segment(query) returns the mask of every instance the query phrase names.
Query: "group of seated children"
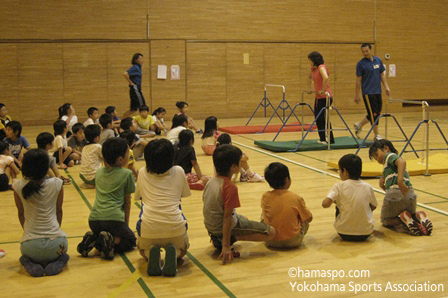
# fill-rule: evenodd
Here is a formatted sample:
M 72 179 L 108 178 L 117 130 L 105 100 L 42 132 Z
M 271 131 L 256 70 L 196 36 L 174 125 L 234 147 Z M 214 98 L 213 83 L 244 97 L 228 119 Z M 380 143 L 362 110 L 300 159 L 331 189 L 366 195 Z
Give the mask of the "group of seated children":
M 174 116 L 178 129 L 175 146 L 171 139 L 158 139 L 148 142 L 139 137 L 137 119 L 123 118 L 120 123 L 120 137 L 113 136 L 114 117 L 110 114 L 100 116 L 99 121 L 104 133 L 99 125 L 72 124 L 72 137 L 68 143 L 65 138 L 74 115 L 74 108 L 68 104 L 67 118 L 56 121 L 54 127 L 56 137 L 44 132 L 37 137 L 38 149 L 28 150 L 22 157 L 10 155 L 11 145 L 0 141 L 0 187 L 4 187 L 4 175 L 17 175 L 20 167 L 25 180 L 16 180 L 12 186 L 21 224 L 24 230 L 21 246 L 21 263 L 31 276 L 57 275 L 68 261 L 66 235 L 61 229 L 64 180 L 46 177 L 61 177 L 56 164 L 70 166 L 74 160 L 81 160 L 80 176 L 84 183 L 83 187 L 96 189 L 96 199 L 88 220 L 90 231 L 86 232 L 77 250 L 84 258 L 95 247 L 104 259 L 112 260 L 115 252 L 126 252 L 137 246 L 141 255 L 148 262 L 148 275 L 176 275 L 177 263 L 189 249 L 188 225 L 181 206 L 181 199 L 190 195 L 190 189 L 203 189 L 203 214 L 205 227 L 224 265 L 240 254 L 231 247 L 237 240 L 264 241 L 267 247 L 275 249 L 299 248 L 313 218 L 302 197 L 290 191 L 291 179 L 288 167 L 278 162 L 270 163 L 265 170 L 265 178 L 273 190 L 265 192 L 261 198 L 262 222 L 250 220 L 234 211 L 241 206 L 237 187 L 232 181 L 232 176 L 241 174 L 241 181 L 249 181 L 256 174 L 258 182 L 264 179 L 249 169 L 247 156 L 238 148 L 232 145 L 229 135 L 217 133 L 217 117 L 207 117 L 203 140 L 209 138 L 203 145 L 213 147 L 205 149 L 212 157 L 216 175 L 210 178 L 202 174 L 196 158 L 193 132 L 187 129 L 190 119 L 183 113 Z M 322 203 L 324 209 L 336 204 L 335 229 L 344 241 L 365 241 L 372 233 L 374 228 L 373 211 L 377 205 L 372 186 L 361 180 L 362 162 L 358 156 L 349 153 L 339 160 L 340 181 L 333 186 Z M 416 198 L 406 170 L 406 162 L 400 157 L 390 141 L 378 140 L 370 148 L 370 157 L 385 165 L 380 185 L 386 192 L 381 213 L 381 221 L 384 226 L 395 227 L 404 223 L 412 235 L 430 235 L 433 228 L 424 211 L 416 212 Z M 129 227 L 131 202 L 131 195 L 135 191 L 135 200 L 141 200 L 142 208 L 137 224 L 137 238 Z M 10 120 L 6 125 L 6 141 L 17 142 L 20 138 L 21 124 Z M 167 130 L 142 111 L 141 119 L 149 119 L 150 128 L 156 127 L 161 132 Z M 134 159 L 144 155 L 145 166 L 138 171 L 133 167 Z M 161 268 L 161 248 L 165 249 L 165 262 Z M 54 154 L 57 160 L 48 157 L 53 147 L 57 150 Z M 166 112 L 159 110 L 157 118 Z

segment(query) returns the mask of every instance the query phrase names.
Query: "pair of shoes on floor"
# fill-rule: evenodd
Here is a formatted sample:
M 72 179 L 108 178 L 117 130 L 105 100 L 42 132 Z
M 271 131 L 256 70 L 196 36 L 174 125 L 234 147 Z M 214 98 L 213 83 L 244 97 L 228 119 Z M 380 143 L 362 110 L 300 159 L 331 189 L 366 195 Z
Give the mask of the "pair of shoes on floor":
M 161 263 L 160 256 L 160 247 L 153 245 L 150 249 L 149 254 L 149 258 L 147 272 L 148 276 L 158 276 L 162 275 L 167 276 L 175 276 L 177 272 L 177 256 L 176 247 L 173 245 L 168 245 L 165 249 L 166 253 L 165 256 L 165 260 L 163 269 L 160 264 Z
M 253 173 L 252 175 L 248 175 L 247 178 L 247 182 L 261 182 L 265 181 L 264 177 L 263 177 L 260 175 L 254 172 Z
M 78 244 L 77 249 L 78 253 L 80 253 L 83 257 L 87 257 L 89 252 L 94 248 L 96 244 L 96 240 L 97 240 L 92 231 L 87 231 L 83 237 L 83 240 Z
M 425 235 L 429 236 L 432 232 L 433 226 L 432 227 L 432 222 L 428 219 L 425 212 L 423 211 L 416 212 L 415 216 L 416 220 L 413 218 L 409 211 L 403 211 L 399 216 L 400 220 L 404 223 L 411 233 L 412 234 L 416 236 L 420 236 Z
M 362 129 L 359 125 L 358 123 L 354 123 L 355 134 L 357 138 L 358 137 L 359 139 L 359 135 L 362 130 Z
M 247 182 L 248 178 L 248 175 L 246 171 L 242 168 L 240 170 L 240 182 Z

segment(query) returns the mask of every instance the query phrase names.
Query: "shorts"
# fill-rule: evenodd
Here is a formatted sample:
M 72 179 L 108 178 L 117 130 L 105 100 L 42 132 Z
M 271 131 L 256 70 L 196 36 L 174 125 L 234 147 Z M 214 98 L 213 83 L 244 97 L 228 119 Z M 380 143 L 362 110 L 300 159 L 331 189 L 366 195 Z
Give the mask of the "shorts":
M 8 177 L 5 173 L 0 175 L 0 191 L 5 191 L 9 189 L 9 179 Z
M 53 156 L 55 157 L 57 165 L 58 163 L 59 165 L 59 150 L 55 151 Z M 72 159 L 68 156 L 63 162 L 66 166 L 68 166 Z M 63 147 L 62 152 L 65 153 L 66 149 L 64 148 Z
M 270 230 L 270 226 L 262 222 L 253 221 L 241 215 L 237 214 L 237 218 L 238 220 L 236 226 L 232 229 L 231 234 L 230 245 L 233 245 L 237 241 L 237 237 L 240 236 L 255 234 L 269 234 Z M 223 235 L 217 235 L 209 233 L 214 246 L 218 249 L 222 249 L 222 239 Z
M 116 252 L 123 252 L 131 250 L 136 246 L 136 238 L 133 231 L 129 227 L 124 221 L 102 220 L 89 220 L 89 224 L 90 228 L 96 237 L 98 237 L 99 233 L 103 231 L 109 232 L 112 236 L 121 238 L 120 243 L 116 244 L 114 248 Z
M 145 254 L 148 258 L 148 252 L 152 245 L 164 248 L 169 245 L 175 245 L 178 257 L 181 253 L 181 250 L 186 251 L 190 247 L 189 240 L 187 232 L 183 233 L 185 234 L 176 237 L 164 238 L 143 238 L 139 236 L 137 238 L 137 247 L 141 250 L 145 250 Z
M 386 190 L 386 194 L 384 198 L 381 213 L 381 221 L 384 226 L 387 220 L 391 218 L 395 218 L 401 214 L 405 210 L 409 211 L 412 215 L 416 213 L 416 201 L 417 197 L 414 192 L 412 188 L 408 190 L 410 191 L 404 197 L 401 192 L 398 188 L 391 188 Z
M 94 185 L 95 185 L 95 178 L 92 180 L 87 180 L 82 174 L 81 172 L 79 175 L 82 180 L 85 184 Z
M 141 85 L 132 85 L 134 86 L 129 86 L 130 88 L 130 110 L 133 111 L 137 111 L 140 106 L 146 105 L 146 103 L 143 95 L 141 91 Z
M 271 240 L 265 242 L 266 246 L 270 248 L 281 248 L 279 249 L 295 248 L 299 247 L 303 240 L 304 236 L 307 232 L 309 228 L 309 223 L 307 222 L 302 222 L 301 224 L 301 228 L 299 233 L 291 238 L 291 239 L 280 241 L 275 241 Z
M 49 263 L 54 261 L 61 255 L 67 252 L 68 247 L 68 243 L 66 237 L 58 237 L 56 238 L 41 238 L 29 240 L 22 242 L 20 248 L 22 254 L 30 258 L 33 262 L 38 263 L 45 266 Z
M 381 114 L 382 106 L 382 95 L 380 94 L 366 94 L 368 95 L 363 95 L 363 98 L 365 106 L 367 111 L 367 115 L 366 117 L 372 125 Z

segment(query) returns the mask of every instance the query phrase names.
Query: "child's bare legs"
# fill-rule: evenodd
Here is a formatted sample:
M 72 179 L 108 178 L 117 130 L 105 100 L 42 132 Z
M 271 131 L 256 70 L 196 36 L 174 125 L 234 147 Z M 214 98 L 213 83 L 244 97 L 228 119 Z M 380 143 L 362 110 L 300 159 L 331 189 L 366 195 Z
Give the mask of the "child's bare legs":
M 67 167 L 73 167 L 74 165 L 74 160 L 72 160 L 68 163 Z
M 189 117 L 188 118 L 188 128 L 193 129 L 196 131 L 196 132 L 200 130 L 198 126 L 195 123 L 193 118 Z
M 72 153 L 71 155 L 70 153 L 70 158 L 75 161 L 77 161 L 81 159 L 81 156 L 77 153 Z
M 146 262 L 150 261 L 148 260 L 150 259 L 146 256 L 145 251 L 144 249 L 140 249 L 139 252 L 142 257 L 143 257 Z
M 249 176 L 252 175 L 253 175 L 253 173 L 249 166 L 247 161 L 245 161 L 241 160 L 240 163 L 240 165 L 245 171 Z
M 237 236 L 236 237 L 237 240 L 250 241 L 266 241 L 274 239 L 275 235 L 275 229 L 272 227 L 270 227 L 270 229 L 269 234 L 253 234 Z

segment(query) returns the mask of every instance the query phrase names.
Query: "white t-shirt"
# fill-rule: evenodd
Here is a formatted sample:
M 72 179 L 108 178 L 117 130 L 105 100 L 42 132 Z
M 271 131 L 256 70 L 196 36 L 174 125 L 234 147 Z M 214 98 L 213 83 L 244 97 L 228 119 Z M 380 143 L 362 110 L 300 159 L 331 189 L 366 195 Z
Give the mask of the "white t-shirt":
M 328 193 L 327 197 L 333 201 L 339 209 L 339 214 L 335 220 L 334 226 L 338 233 L 348 235 L 368 235 L 373 232 L 374 224 L 373 213 L 369 204 L 377 207 L 377 202 L 374 193 L 373 188 L 367 183 L 361 180 L 354 180 L 348 179 L 348 180 L 337 182 Z
M 5 173 L 4 171 L 7 166 L 11 165 L 14 161 L 13 157 L 5 155 L 0 155 L 0 175 Z
M 183 126 L 178 126 L 170 130 L 167 134 L 167 139 L 171 141 L 174 145 L 174 143 L 179 140 L 178 139 L 179 134 L 181 131 L 187 129 Z
M 13 184 L 13 189 L 19 196 L 22 202 L 24 209 L 25 222 L 24 225 L 24 232 L 21 241 L 22 242 L 33 239 L 46 238 L 53 238 L 66 236 L 66 233 L 61 229 L 57 219 L 56 211 L 57 200 L 63 184 L 61 179 L 55 177 L 51 178 L 45 179 L 38 193 L 36 193 L 27 199 L 24 199 L 22 195 L 22 188 L 30 181 L 24 180 L 16 180 Z
M 142 213 L 140 214 L 141 224 L 140 236 L 143 238 L 167 238 L 176 237 L 182 235 L 186 232 L 186 225 L 187 221 L 183 214 L 180 206 L 182 197 L 186 197 L 191 195 L 184 171 L 180 166 L 174 166 L 162 175 L 148 173 L 146 166 L 140 169 L 137 182 L 135 196 L 135 200 L 142 200 Z
M 99 144 L 88 144 L 83 148 L 82 152 L 81 169 L 80 173 L 84 176 L 86 180 L 93 180 L 97 171 L 102 165 L 102 146 Z
M 88 125 L 97 124 L 99 123 L 99 119 L 97 119 L 94 121 L 93 119 L 89 118 L 83 123 L 84 127 L 87 127 Z
M 68 131 L 72 132 L 72 128 L 74 124 L 78 123 L 78 119 L 76 115 L 75 115 L 71 118 L 70 123 L 69 121 L 67 128 L 68 126 Z M 61 120 L 66 121 L 68 118 L 68 116 L 66 115 L 61 117 Z
M 65 149 L 67 146 L 67 140 L 65 136 L 64 137 L 61 135 L 57 135 L 54 140 L 54 145 L 53 150 L 56 151 L 60 149 L 58 148 L 62 148 Z

